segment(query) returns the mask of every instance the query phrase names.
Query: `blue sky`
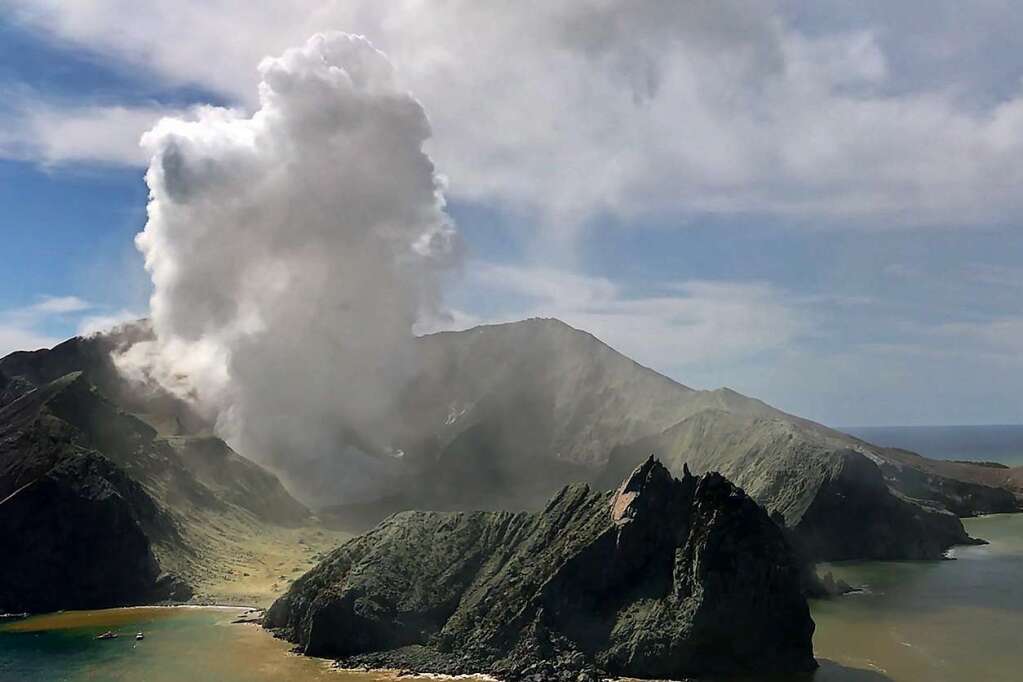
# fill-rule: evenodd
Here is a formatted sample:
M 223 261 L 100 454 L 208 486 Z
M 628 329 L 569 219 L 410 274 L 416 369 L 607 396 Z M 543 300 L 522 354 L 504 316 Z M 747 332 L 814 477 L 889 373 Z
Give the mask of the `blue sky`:
M 625 353 L 693 387 L 729 386 L 793 412 L 835 425 L 1023 422 L 1023 235 L 1018 186 L 1023 117 L 1017 115 L 1023 60 L 1013 43 L 1022 13 L 1008 4 L 980 3 L 970 11 L 940 2 L 929 12 L 906 12 L 881 3 L 770 4 L 763 17 L 721 12 L 686 18 L 682 46 L 659 28 L 665 17 L 574 16 L 572 36 L 550 31 L 583 54 L 568 61 L 514 41 L 468 10 L 457 18 L 470 25 L 464 33 L 424 27 L 413 15 L 382 22 L 379 8 L 346 15 L 315 2 L 299 21 L 289 13 L 234 17 L 224 3 L 210 3 L 208 20 L 193 24 L 161 2 L 143 17 L 108 2 L 71 10 L 58 4 L 13 2 L 0 27 L 0 184 L 0 229 L 7 257 L 0 271 L 0 352 L 56 341 L 116 320 L 147 314 L 150 284 L 132 240 L 145 224 L 145 161 L 136 139 L 159 116 L 206 104 L 253 109 L 256 61 L 324 28 L 361 31 L 389 54 L 427 110 L 436 133 L 428 149 L 449 181 L 448 207 L 467 246 L 467 258 L 447 291 L 451 327 L 549 314 L 591 331 Z M 486 47 L 471 37 L 481 32 L 510 58 L 486 72 Z M 645 51 L 614 39 L 617 31 L 635 36 L 646 30 Z M 705 70 L 719 68 L 712 86 L 689 87 Z M 447 64 L 480 55 L 452 72 Z M 124 31 L 109 30 L 124 11 Z

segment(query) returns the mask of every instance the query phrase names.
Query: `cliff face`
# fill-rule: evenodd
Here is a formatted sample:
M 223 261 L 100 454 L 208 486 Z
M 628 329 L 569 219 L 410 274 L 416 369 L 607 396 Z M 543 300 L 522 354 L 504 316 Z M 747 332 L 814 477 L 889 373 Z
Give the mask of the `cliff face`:
M 910 496 L 934 501 L 960 516 L 967 517 L 992 513 L 1010 513 L 1023 509 L 1023 467 L 1010 467 L 994 463 L 953 462 L 930 459 L 909 451 L 886 447 L 881 451 L 883 456 L 882 469 L 886 478 L 898 486 L 899 490 Z
M 179 540 L 174 523 L 144 487 L 93 446 L 93 440 L 60 415 L 68 402 L 81 406 L 87 402 L 79 394 L 90 389 L 80 375 L 72 374 L 25 394 L 0 410 L 0 557 L 0 612 L 39 612 L 67 608 L 91 608 L 140 603 L 191 596 L 188 588 L 173 576 L 162 576 L 152 543 L 156 541 L 174 544 Z
M 37 612 L 75 608 L 94 608 L 190 598 L 193 588 L 214 570 L 223 575 L 221 534 L 228 528 L 258 535 L 272 525 L 297 524 L 308 517 L 308 511 L 290 496 L 275 476 L 235 453 L 212 435 L 188 433 L 181 419 L 188 409 L 176 406 L 170 395 L 127 400 L 128 390 L 121 386 L 99 339 L 75 339 L 49 351 L 17 353 L 0 360 L 0 602 L 0 612 Z M 133 406 L 159 411 L 138 416 L 125 410 L 90 381 L 91 376 Z M 162 434 L 149 423 L 162 421 L 175 425 L 175 435 Z M 51 380 L 53 372 L 83 367 Z
M 399 667 L 450 674 L 485 672 L 509 679 L 554 680 L 596 679 L 597 670 L 616 675 L 675 678 L 697 674 L 811 670 L 815 667 L 811 645 L 813 624 L 799 586 L 799 569 L 782 534 L 762 508 L 718 474 L 674 478 L 653 458 L 634 470 L 615 493 L 592 492 L 587 486 L 566 486 L 538 513 L 479 512 L 473 513 L 407 512 L 393 516 L 367 534 L 346 543 L 298 581 L 269 611 L 264 623 L 311 655 L 342 657 L 350 665 Z
M 809 557 L 832 560 L 871 559 L 934 559 L 942 557 L 950 546 L 981 542 L 969 537 L 956 515 L 938 505 L 908 498 L 899 492 L 888 487 L 880 469 L 874 462 L 851 451 L 839 451 L 841 459 L 833 476 L 824 482 L 792 531 L 793 540 Z
M 53 468 L 0 501 L 0 612 L 44 612 L 62 609 L 83 609 L 146 603 L 168 599 L 187 599 L 192 591 L 173 576 L 162 575 L 147 533 L 166 522 L 154 503 L 141 487 L 118 470 L 112 463 L 92 451 L 68 453 Z

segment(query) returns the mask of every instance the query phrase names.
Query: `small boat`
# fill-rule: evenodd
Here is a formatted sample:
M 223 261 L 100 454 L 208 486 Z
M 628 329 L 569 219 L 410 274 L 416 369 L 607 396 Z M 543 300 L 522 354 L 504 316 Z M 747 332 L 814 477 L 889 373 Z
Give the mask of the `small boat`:
M 105 640 L 114 639 L 118 637 L 117 633 L 111 631 L 107 631 L 95 637 L 98 640 Z
M 144 639 L 144 633 L 142 632 L 138 632 L 135 637 L 135 640 L 140 641 Z

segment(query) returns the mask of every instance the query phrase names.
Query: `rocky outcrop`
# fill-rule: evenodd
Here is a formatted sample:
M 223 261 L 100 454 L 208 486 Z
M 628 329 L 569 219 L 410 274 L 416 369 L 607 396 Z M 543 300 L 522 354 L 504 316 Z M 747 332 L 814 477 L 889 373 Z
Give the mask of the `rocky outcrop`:
M 269 611 L 264 623 L 311 655 L 340 657 L 346 665 L 411 668 L 421 672 L 494 674 L 504 679 L 555 680 L 596 679 L 598 671 L 616 675 L 671 678 L 713 673 L 805 671 L 815 668 L 811 645 L 813 624 L 799 586 L 800 570 L 781 531 L 763 509 L 719 474 L 675 478 L 652 457 L 630 474 L 615 493 L 594 492 L 584 485 L 566 486 L 538 513 L 480 512 L 471 513 L 407 512 L 395 515 L 370 532 L 343 545 L 298 581 Z
M 996 513 L 1013 513 L 1023 510 L 1023 467 L 1012 468 L 998 463 L 932 460 L 912 452 L 895 448 L 880 449 L 882 470 L 889 483 L 908 496 L 931 501 L 962 517 Z
M 940 506 L 909 498 L 887 486 L 880 469 L 874 462 L 852 451 L 838 451 L 840 460 L 834 474 L 824 482 L 792 530 L 794 541 L 806 556 L 816 560 L 888 559 L 939 559 L 951 546 L 983 543 L 970 537 L 956 515 Z
M 970 541 L 955 515 L 1017 510 L 1023 491 L 1023 471 L 930 460 L 911 453 L 880 448 L 725 389 L 706 391 L 693 390 L 636 363 L 586 333 L 554 320 L 530 320 L 421 337 L 416 343 L 418 373 L 393 410 L 398 432 L 380 453 L 373 450 L 379 438 L 355 436 L 352 444 L 382 462 L 376 494 L 322 514 L 345 530 L 363 530 L 401 509 L 540 509 L 548 497 L 570 481 L 586 481 L 597 487 L 612 487 L 652 451 L 678 476 L 686 463 L 696 472 L 721 471 L 769 510 L 780 514 L 793 537 L 802 536 L 816 559 L 857 558 L 913 559 L 938 557 L 950 545 Z M 14 353 L 0 360 L 0 407 L 78 370 L 84 380 L 61 417 L 168 508 L 201 508 L 254 516 L 259 522 L 293 523 L 307 514 L 271 474 L 230 450 L 183 402 L 159 390 L 140 392 L 119 377 L 110 353 L 151 335 L 145 323 L 126 325 L 116 333 L 69 340 L 50 350 Z M 84 412 L 74 404 L 97 393 L 116 408 Z M 841 512 L 850 505 L 860 510 L 854 518 Z
M 815 428 L 781 418 L 740 415 L 710 409 L 686 419 L 670 429 L 614 451 L 602 482 L 609 486 L 615 471 L 627 470 L 645 453 L 655 452 L 675 474 L 687 466 L 697 472 L 720 471 L 768 509 L 787 528 L 794 544 L 811 560 L 879 559 L 939 559 L 950 546 L 973 543 L 957 517 L 939 504 L 907 496 L 891 486 L 880 467 L 886 462 L 867 450 L 854 450 L 852 445 L 822 427 Z

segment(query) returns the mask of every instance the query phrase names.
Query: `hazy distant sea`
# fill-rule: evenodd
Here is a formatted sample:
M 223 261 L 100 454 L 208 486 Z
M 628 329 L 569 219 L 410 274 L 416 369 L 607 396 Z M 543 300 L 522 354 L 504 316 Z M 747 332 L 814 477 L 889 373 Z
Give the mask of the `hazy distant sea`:
M 1014 466 L 1023 465 L 1023 425 L 984 425 L 980 426 L 901 426 L 879 427 L 840 427 L 839 430 L 878 445 L 906 449 L 935 459 L 954 460 L 992 461 Z

